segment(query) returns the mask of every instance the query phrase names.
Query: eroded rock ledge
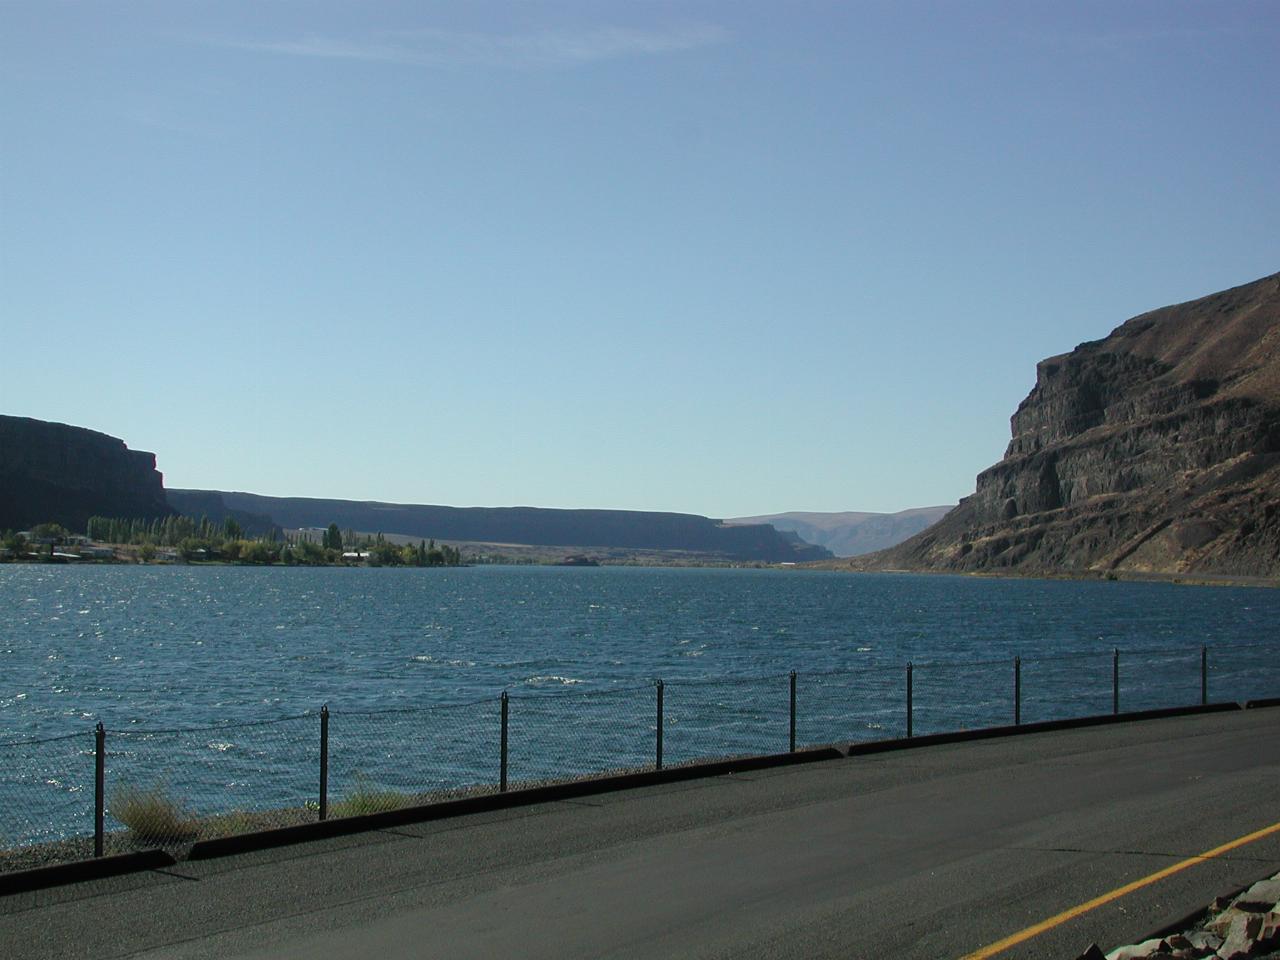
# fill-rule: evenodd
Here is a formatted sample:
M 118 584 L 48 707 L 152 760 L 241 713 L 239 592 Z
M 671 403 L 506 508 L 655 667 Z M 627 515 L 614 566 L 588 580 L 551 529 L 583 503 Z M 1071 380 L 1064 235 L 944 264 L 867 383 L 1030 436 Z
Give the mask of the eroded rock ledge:
M 1234 289 L 1133 318 L 1104 338 L 1038 364 L 1036 385 L 1011 418 L 1012 437 L 1003 459 L 977 476 L 976 491 L 936 525 L 895 548 L 853 562 L 855 568 L 1025 573 L 1099 572 L 1200 573 L 1258 577 L 1280 577 L 1280 273 Z

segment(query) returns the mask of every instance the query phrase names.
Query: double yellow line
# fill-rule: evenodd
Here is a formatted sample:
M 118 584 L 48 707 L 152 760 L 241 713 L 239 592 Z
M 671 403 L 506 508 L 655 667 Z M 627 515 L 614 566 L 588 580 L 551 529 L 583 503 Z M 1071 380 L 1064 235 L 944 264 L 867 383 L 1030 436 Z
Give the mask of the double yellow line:
M 964 956 L 961 960 L 985 960 L 1088 912 L 1197 864 L 1215 858 L 1244 845 L 1280 831 L 1280 823 L 1276 823 L 1182 861 L 1078 905 Z

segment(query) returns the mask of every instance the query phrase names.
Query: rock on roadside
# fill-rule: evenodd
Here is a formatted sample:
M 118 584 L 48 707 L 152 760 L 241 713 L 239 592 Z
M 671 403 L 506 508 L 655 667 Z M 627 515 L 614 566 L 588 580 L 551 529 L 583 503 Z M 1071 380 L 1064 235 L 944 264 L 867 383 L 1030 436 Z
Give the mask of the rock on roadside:
M 1118 947 L 1105 955 L 1106 960 L 1144 960 L 1148 958 L 1170 957 L 1188 960 L 1280 960 L 1280 873 L 1270 878 L 1257 882 L 1233 899 L 1216 899 L 1209 907 L 1203 920 L 1190 930 L 1130 945 Z M 1096 960 L 1102 952 L 1092 944 L 1079 960 Z

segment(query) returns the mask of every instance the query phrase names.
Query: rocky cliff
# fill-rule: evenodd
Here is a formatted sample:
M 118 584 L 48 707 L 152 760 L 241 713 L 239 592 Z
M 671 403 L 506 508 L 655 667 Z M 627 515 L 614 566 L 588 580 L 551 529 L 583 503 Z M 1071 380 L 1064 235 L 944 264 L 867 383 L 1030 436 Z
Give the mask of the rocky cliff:
M 129 450 L 121 440 L 88 429 L 27 418 L 0 416 L 0 530 L 28 528 L 42 522 L 57 522 L 74 531 L 83 531 L 89 516 L 97 515 L 120 518 L 147 518 L 164 516 L 173 512 L 166 503 L 161 473 L 157 472 L 155 454 Z
M 1280 273 L 1243 286 L 1132 318 L 1106 337 L 1039 363 L 1035 386 L 1011 418 L 1012 438 L 1003 460 L 978 475 L 976 491 L 936 525 L 898 546 L 855 562 L 860 567 L 1038 573 L 1116 571 L 1280 577 Z

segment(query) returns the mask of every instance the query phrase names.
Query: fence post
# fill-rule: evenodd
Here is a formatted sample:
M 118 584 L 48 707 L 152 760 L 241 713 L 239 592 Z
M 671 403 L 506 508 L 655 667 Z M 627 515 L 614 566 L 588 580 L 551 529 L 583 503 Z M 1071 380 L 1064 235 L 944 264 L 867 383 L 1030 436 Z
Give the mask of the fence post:
M 1020 656 L 1015 656 L 1014 663 L 1014 718 L 1015 726 L 1020 725 L 1021 705 L 1021 663 Z
M 503 691 L 501 695 L 500 763 L 500 781 L 499 786 L 500 792 L 506 792 L 508 783 L 508 731 L 509 699 L 507 691 Z
M 95 812 L 94 857 L 100 857 L 104 856 L 104 811 L 105 799 L 104 795 L 105 777 L 105 729 L 103 723 L 99 721 L 95 730 Z
M 1113 654 L 1113 715 L 1119 715 L 1119 673 L 1120 653 L 1117 647 Z
M 789 723 L 789 752 L 793 753 L 796 752 L 796 722 L 797 718 L 796 703 L 796 688 L 797 679 L 796 670 L 791 670 L 789 676 L 790 698 Z
M 1207 674 L 1207 646 L 1202 646 L 1201 657 L 1201 705 L 1208 705 Z
M 664 698 L 664 682 L 659 678 L 656 682 L 656 741 L 655 770 L 661 770 L 663 766 Z
M 319 820 L 323 821 L 327 819 L 328 811 L 328 798 L 327 794 L 328 780 L 328 743 L 329 711 L 326 703 L 320 710 L 320 759 L 319 782 Z
M 906 682 L 906 734 L 907 738 L 912 738 L 913 734 L 913 663 L 909 662 L 907 665 Z

